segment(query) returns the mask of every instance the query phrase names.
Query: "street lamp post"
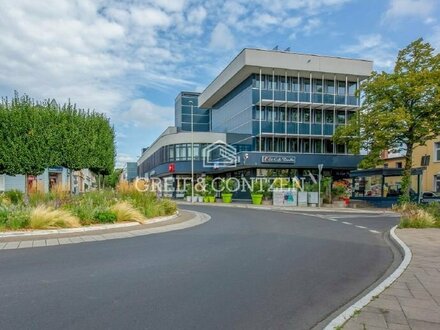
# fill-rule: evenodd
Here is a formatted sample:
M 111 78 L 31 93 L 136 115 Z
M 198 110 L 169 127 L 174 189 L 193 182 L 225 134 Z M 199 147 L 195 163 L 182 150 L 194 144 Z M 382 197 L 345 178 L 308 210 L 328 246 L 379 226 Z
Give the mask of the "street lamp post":
M 318 206 L 320 209 L 321 205 L 321 174 L 323 166 L 323 164 L 319 164 L 318 167 Z
M 189 102 L 191 105 L 191 186 L 192 184 L 191 191 L 191 203 L 194 203 L 194 129 L 193 110 L 193 101 L 189 101 Z

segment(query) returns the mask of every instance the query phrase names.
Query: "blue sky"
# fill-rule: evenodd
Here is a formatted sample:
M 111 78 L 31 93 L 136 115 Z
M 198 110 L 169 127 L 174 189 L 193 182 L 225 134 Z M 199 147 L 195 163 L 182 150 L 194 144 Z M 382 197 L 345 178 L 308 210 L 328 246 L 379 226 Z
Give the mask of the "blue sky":
M 440 3 L 436 0 L 260 0 L 249 1 L 209 0 L 204 1 L 192 0 L 101 1 L 97 0 L 0 0 L 0 32 L 0 96 L 12 96 L 14 89 L 38 99 L 54 98 L 61 102 L 70 100 L 80 106 L 107 113 L 115 126 L 117 134 L 118 164 L 138 159 L 142 147 L 146 147 L 168 126 L 173 124 L 175 96 L 182 90 L 201 92 L 243 47 L 271 49 L 278 44 L 281 50 L 290 47 L 292 51 L 370 59 L 374 61 L 376 70 L 391 70 L 397 51 L 420 36 L 431 42 L 436 49 L 440 51 Z

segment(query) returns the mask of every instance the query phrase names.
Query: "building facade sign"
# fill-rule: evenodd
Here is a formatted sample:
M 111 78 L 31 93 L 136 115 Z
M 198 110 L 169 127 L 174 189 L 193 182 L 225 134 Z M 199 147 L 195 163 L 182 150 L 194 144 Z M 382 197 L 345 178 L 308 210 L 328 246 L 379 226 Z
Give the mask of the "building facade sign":
M 294 156 L 279 156 L 267 155 L 263 155 L 260 162 L 265 163 L 284 164 L 295 164 L 296 162 L 296 157 Z

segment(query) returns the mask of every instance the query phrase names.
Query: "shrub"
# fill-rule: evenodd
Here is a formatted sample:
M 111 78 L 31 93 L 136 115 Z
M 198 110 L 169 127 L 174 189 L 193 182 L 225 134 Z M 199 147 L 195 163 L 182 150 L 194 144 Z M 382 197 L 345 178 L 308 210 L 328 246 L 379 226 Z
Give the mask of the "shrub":
M 44 193 L 40 191 L 36 191 L 29 194 L 29 205 L 36 207 L 36 206 L 48 203 L 50 200 L 50 199 L 49 195 Z
M 177 212 L 177 206 L 175 202 L 169 199 L 162 199 L 160 202 L 159 207 L 162 208 L 162 209 L 164 213 L 163 215 L 171 215 Z
M 401 220 L 399 226 L 401 228 L 426 228 L 435 226 L 435 219 L 430 213 L 420 206 L 416 204 L 410 203 L 405 203 L 394 207 L 393 209 L 401 214 Z
M 15 209 L 11 209 L 8 211 L 7 220 L 5 224 L 7 228 L 14 230 L 26 228 L 28 227 L 30 218 L 29 211 L 28 209 L 17 208 Z
M 11 190 L 5 192 L 5 196 L 8 198 L 11 203 L 16 205 L 24 203 L 23 202 L 23 196 L 24 196 L 23 192 L 22 192 L 18 190 Z
M 136 221 L 142 223 L 145 219 L 145 218 L 141 212 L 132 206 L 129 202 L 125 201 L 121 202 L 119 202 L 112 206 L 111 211 L 113 211 L 116 215 L 116 219 L 118 222 L 127 221 Z
M 44 205 L 40 205 L 30 212 L 30 222 L 29 224 L 31 228 L 36 229 L 59 228 L 76 227 L 80 227 L 80 222 L 78 218 L 67 211 L 59 209 L 53 209 Z
M 117 218 L 116 213 L 112 211 L 109 209 L 99 209 L 95 211 L 94 216 L 94 220 L 100 223 L 112 223 L 116 222 Z
M 89 225 L 94 222 L 95 207 L 93 205 L 85 203 L 81 203 L 77 204 L 69 205 L 65 208 L 68 210 L 74 215 L 79 218 L 81 225 Z
M 5 227 L 8 219 L 8 212 L 9 214 L 7 207 L 0 204 L 0 227 Z
M 3 193 L 0 193 L 0 206 L 7 206 L 11 204 L 11 202 L 9 198 Z

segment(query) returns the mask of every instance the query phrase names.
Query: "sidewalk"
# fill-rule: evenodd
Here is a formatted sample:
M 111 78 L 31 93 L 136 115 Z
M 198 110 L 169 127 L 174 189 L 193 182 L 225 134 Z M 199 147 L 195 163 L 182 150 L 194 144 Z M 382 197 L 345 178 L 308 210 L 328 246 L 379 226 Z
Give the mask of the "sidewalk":
M 413 257 L 406 271 L 388 288 L 366 306 L 342 327 L 346 330 L 393 329 L 400 330 L 406 329 L 421 330 L 440 329 L 440 229 L 398 229 L 395 234 L 406 243 L 412 251 Z
M 210 217 L 204 213 L 188 211 L 181 211 L 178 215 L 174 216 L 151 219 L 152 221 L 145 224 L 131 223 L 107 225 L 83 228 L 73 229 L 68 230 L 66 229 L 54 230 L 50 233 L 46 230 L 28 232 L 18 236 L 13 232 L 3 235 L 0 239 L 0 250 L 40 247 L 88 242 L 132 237 L 183 229 L 193 227 L 208 221 Z

